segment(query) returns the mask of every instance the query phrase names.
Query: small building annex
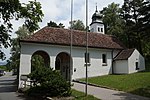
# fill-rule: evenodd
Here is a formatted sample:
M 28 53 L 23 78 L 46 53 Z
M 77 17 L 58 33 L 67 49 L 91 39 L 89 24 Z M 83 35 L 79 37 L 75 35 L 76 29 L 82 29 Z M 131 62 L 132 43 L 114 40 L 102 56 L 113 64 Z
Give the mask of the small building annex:
M 24 38 L 20 39 L 21 51 L 20 62 L 19 83 L 19 87 L 22 87 L 22 82 L 23 82 L 20 77 L 23 75 L 27 75 L 32 72 L 31 71 L 31 60 L 32 56 L 37 54 L 42 56 L 46 65 L 49 66 L 55 70 L 59 70 L 63 77 L 67 80 L 74 80 L 80 78 L 84 78 L 85 76 L 85 55 L 86 47 L 85 49 L 86 43 L 86 32 L 74 30 L 72 32 L 72 53 L 70 56 L 70 35 L 71 31 L 68 29 L 56 28 L 48 27 L 44 27 L 32 35 L 28 36 Z M 127 49 L 116 37 L 109 35 L 104 34 L 104 26 L 101 19 L 101 15 L 99 14 L 97 10 L 96 10 L 92 17 L 92 22 L 90 25 L 90 31 L 92 32 L 88 32 L 88 44 L 90 56 L 90 65 L 88 68 L 88 77 L 91 77 L 112 74 L 127 74 L 132 73 L 146 69 L 145 68 L 145 63 L 144 59 L 140 53 L 135 49 Z
M 114 59 L 114 73 L 117 74 L 128 74 L 136 72 L 143 70 L 145 70 L 145 62 L 143 56 L 135 49 L 127 49 L 123 50 L 119 53 L 118 54 Z

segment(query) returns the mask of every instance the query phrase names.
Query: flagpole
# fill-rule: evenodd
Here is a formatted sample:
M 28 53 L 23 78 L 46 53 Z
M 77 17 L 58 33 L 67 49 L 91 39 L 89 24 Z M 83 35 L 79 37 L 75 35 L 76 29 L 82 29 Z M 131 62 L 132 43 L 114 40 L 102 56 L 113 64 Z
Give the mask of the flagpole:
M 87 62 L 88 56 L 88 0 L 86 0 L 86 81 L 85 94 L 87 97 L 87 91 L 88 91 L 87 87 L 88 83 L 88 60 Z
M 73 16 L 73 0 L 71 0 L 71 24 L 70 31 L 71 29 L 70 38 L 70 75 L 69 80 L 71 84 L 71 72 L 72 74 L 71 70 L 73 66 L 72 65 L 72 36 L 73 30 L 72 26 Z

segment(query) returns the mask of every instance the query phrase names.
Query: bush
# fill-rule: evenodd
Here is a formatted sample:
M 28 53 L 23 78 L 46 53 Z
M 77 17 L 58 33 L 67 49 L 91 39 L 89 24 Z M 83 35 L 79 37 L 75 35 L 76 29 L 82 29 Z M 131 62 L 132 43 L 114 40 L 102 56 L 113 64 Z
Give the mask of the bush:
M 63 78 L 61 74 L 60 76 L 60 73 L 50 68 L 43 67 L 39 67 L 41 68 L 38 68 L 30 74 L 29 75 L 28 77 L 32 80 L 36 81 L 35 82 L 34 86 L 29 89 L 28 92 L 29 95 L 35 94 L 43 96 L 52 96 L 50 97 L 59 96 L 69 96 L 71 93 L 71 84 L 65 80 Z

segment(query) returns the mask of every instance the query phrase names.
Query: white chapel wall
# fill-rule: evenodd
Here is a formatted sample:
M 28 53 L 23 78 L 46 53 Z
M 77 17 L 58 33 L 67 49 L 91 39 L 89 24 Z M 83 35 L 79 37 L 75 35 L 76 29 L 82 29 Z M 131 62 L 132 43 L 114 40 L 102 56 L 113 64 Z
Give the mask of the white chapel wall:
M 111 50 L 107 50 L 93 49 L 90 48 L 89 51 L 91 60 L 90 58 L 90 64 L 91 64 L 88 68 L 88 77 L 91 77 L 103 75 L 107 75 L 112 73 L 112 63 Z M 86 72 L 84 64 L 85 64 L 84 57 L 85 49 L 81 48 L 73 48 L 73 64 L 75 70 L 76 68 L 76 72 L 73 72 L 73 79 L 84 78 L 85 78 L 85 74 L 86 76 L 85 72 Z M 107 56 L 107 65 L 105 66 L 102 65 L 102 54 L 106 54 Z
M 145 61 L 143 56 L 135 49 L 131 56 L 128 58 L 129 74 L 130 73 L 132 73 L 140 71 L 145 70 Z M 139 70 L 136 70 L 136 64 L 134 63 L 138 62 L 138 64 Z
M 128 60 L 116 60 L 114 63 L 114 73 L 117 74 L 128 74 L 129 73 L 128 68 Z
M 50 59 L 50 67 L 54 68 L 55 70 L 55 63 L 56 57 L 59 53 L 64 52 L 70 54 L 70 48 L 69 46 L 65 46 L 51 45 L 45 44 L 21 43 L 21 51 L 20 68 L 20 75 L 25 74 L 29 74 L 31 71 L 31 58 L 34 52 L 41 50 L 46 52 L 49 55 Z M 91 65 L 92 66 L 88 67 L 88 76 L 91 77 L 110 74 L 112 73 L 112 54 L 112 50 L 100 49 L 89 48 L 89 51 L 91 59 Z M 72 74 L 72 79 L 83 78 L 85 77 L 85 65 L 84 67 L 85 61 L 84 57 L 85 49 L 86 48 L 78 47 L 73 47 L 72 52 L 73 67 L 71 71 L 73 75 Z M 107 65 L 105 66 L 102 65 L 102 54 L 106 54 L 107 56 Z

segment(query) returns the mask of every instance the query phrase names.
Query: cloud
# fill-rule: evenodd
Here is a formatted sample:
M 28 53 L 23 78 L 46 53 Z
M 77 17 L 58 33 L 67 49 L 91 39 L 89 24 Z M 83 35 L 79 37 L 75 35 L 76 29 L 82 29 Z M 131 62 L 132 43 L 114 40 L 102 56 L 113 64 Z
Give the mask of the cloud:
M 69 0 L 62 0 L 64 1 L 60 0 L 54 0 L 48 1 L 38 0 L 41 4 L 42 5 L 42 9 L 44 14 L 44 17 L 42 23 L 39 25 L 42 27 L 46 26 L 47 22 L 52 21 L 56 22 L 57 24 L 59 21 L 59 24 L 61 20 L 62 21 L 66 23 L 65 21 L 67 21 L 70 16 L 70 2 L 67 1 Z
M 53 0 L 49 1 L 43 0 L 36 0 L 40 2 L 41 2 L 43 11 L 45 15 L 43 19 L 43 22 L 39 25 L 42 27 L 44 27 L 47 23 L 48 22 L 51 20 L 57 22 L 55 23 L 60 23 L 60 22 L 64 24 L 66 27 L 67 29 L 69 26 L 70 16 L 70 12 L 71 0 Z M 102 10 L 104 6 L 105 7 L 106 7 L 113 2 L 117 3 L 122 5 L 123 4 L 123 0 L 102 0 L 104 1 L 96 0 L 89 0 L 88 3 L 88 22 L 90 25 L 92 15 L 95 11 L 96 4 L 97 2 L 98 10 Z M 85 25 L 85 0 L 73 0 L 73 18 L 74 20 L 79 19 L 83 21 Z

